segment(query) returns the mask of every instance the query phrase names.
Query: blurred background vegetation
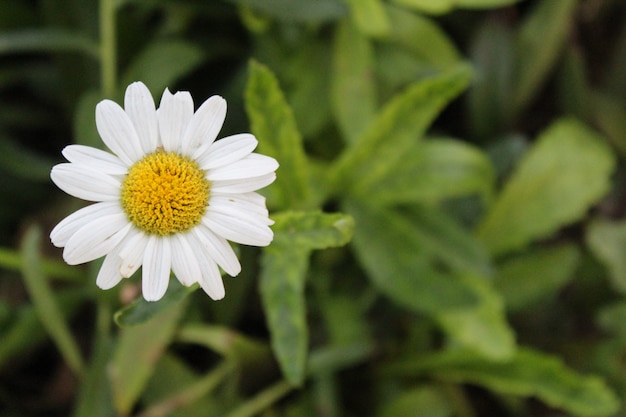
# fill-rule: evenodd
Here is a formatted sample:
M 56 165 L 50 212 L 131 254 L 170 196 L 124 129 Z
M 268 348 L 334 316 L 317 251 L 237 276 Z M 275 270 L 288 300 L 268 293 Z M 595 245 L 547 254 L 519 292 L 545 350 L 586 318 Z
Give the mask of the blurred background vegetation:
M 626 416 L 626 220 L 626 169 L 626 2 L 615 0 L 0 0 L 0 416 L 270 416 L 485 417 Z M 229 110 L 222 135 L 251 131 L 260 139 L 260 151 L 279 159 L 278 181 L 265 191 L 275 225 L 276 240 L 268 249 L 238 248 L 244 271 L 237 279 L 226 278 L 226 299 L 219 302 L 172 284 L 167 296 L 158 303 L 137 302 L 139 275 L 107 293 L 95 287 L 97 264 L 69 268 L 46 238 L 51 227 L 83 203 L 65 195 L 48 180 L 51 166 L 62 161 L 60 150 L 72 142 L 101 147 L 94 121 L 94 105 L 105 97 L 121 103 L 126 85 L 142 80 L 158 100 L 164 88 L 190 91 L 198 104 L 215 93 L 227 98 Z

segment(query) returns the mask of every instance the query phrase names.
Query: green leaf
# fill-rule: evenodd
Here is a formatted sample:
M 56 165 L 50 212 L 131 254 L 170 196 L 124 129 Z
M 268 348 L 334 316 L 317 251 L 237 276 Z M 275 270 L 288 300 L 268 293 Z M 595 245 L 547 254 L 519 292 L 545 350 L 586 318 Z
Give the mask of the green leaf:
M 597 321 L 603 329 L 616 334 L 622 338 L 626 337 L 626 301 L 619 301 L 603 307 L 597 316 Z M 623 346 L 622 342 L 619 346 Z
M 502 7 L 513 4 L 521 0 L 392 0 L 394 3 L 423 12 L 435 14 L 442 14 L 450 12 L 456 7 L 485 9 L 490 8 Z
M 576 47 L 569 45 L 565 51 L 558 77 L 558 87 L 559 99 L 566 114 L 576 117 L 582 120 L 588 120 L 591 113 L 590 101 L 591 91 L 588 81 L 587 70 L 582 52 Z
M 545 247 L 504 261 L 499 267 L 499 271 L 494 280 L 494 286 L 505 299 L 506 306 L 509 311 L 515 311 L 527 307 L 552 295 L 566 284 L 572 277 L 579 262 L 580 252 L 575 245 L 564 245 L 555 247 Z
M 580 219 L 593 204 L 607 192 L 610 186 L 610 177 L 615 165 L 614 156 L 604 140 L 584 125 L 574 120 L 560 120 L 555 123 L 539 137 L 534 145 L 522 160 L 480 225 L 477 231 L 479 237 L 487 246 L 491 253 L 497 255 L 523 248 L 533 240 L 547 237 L 560 227 Z
M 342 155 L 336 163 L 334 174 L 336 190 L 341 190 L 342 194 L 359 194 L 367 196 L 369 186 L 380 178 L 387 177 L 406 153 L 423 135 L 426 129 L 446 104 L 462 91 L 469 84 L 470 72 L 467 67 L 462 66 L 455 69 L 417 83 L 395 97 L 381 110 L 366 130 Z
M 93 58 L 97 60 L 100 56 L 100 51 L 97 42 L 81 33 L 71 32 L 59 29 L 43 28 L 37 29 L 29 29 L 0 33 L 0 56 L 8 54 L 42 52 L 48 53 L 69 52 L 77 52 Z
M 619 401 L 609 387 L 598 377 L 581 375 L 566 367 L 560 359 L 529 349 L 520 348 L 512 359 L 505 361 L 489 361 L 469 352 L 458 350 L 435 354 L 429 356 L 425 355 L 405 361 L 399 361 L 390 366 L 391 370 L 403 375 L 412 375 L 428 373 L 452 382 L 477 384 L 503 394 L 523 396 L 535 396 L 551 406 L 562 409 L 577 416 L 586 417 L 601 417 L 613 415 L 619 410 Z
M 271 188 L 275 195 L 275 201 L 270 201 L 270 205 L 280 208 L 294 208 L 307 206 L 308 200 L 308 185 L 309 179 L 308 162 L 304 151 L 300 134 L 297 128 L 293 113 L 286 101 L 275 77 L 269 69 L 261 64 L 251 60 L 249 67 L 249 78 L 245 93 L 246 103 L 246 109 L 251 122 L 251 131 L 259 139 L 259 152 L 276 158 L 280 165 L 276 180 Z
M 289 22 L 320 22 L 338 19 L 346 15 L 348 11 L 346 6 L 339 0 L 318 0 L 314 1 L 306 0 L 227 0 L 243 6 L 248 6 L 258 12 L 278 20 Z
M 626 221 L 595 220 L 588 227 L 586 237 L 587 244 L 597 258 L 603 262 L 609 271 L 609 277 L 614 288 L 623 294 L 626 294 L 626 258 L 624 255 L 626 252 Z
M 41 268 L 41 259 L 39 246 L 41 242 L 41 229 L 35 225 L 31 225 L 27 230 L 21 243 L 22 263 L 22 271 L 24 282 L 29 293 L 36 311 L 44 327 L 54 341 L 68 365 L 74 373 L 80 376 L 84 369 L 84 363 L 78 345 L 72 335 L 67 322 L 57 301 L 55 294 Z
M 131 63 L 124 73 L 120 85 L 125 87 L 135 81 L 141 81 L 148 86 L 151 92 L 159 98 L 164 89 L 183 76 L 189 73 L 204 61 L 206 55 L 202 49 L 188 42 L 177 40 L 159 40 L 149 44 Z
M 349 20 L 345 20 L 337 26 L 334 42 L 334 54 L 333 77 L 331 96 L 335 117 L 346 142 L 351 144 L 362 133 L 372 119 L 376 111 L 377 103 L 377 93 L 374 78 L 374 59 L 372 46 L 367 38 L 361 34 Z
M 385 177 L 380 177 L 368 187 L 370 194 L 376 196 L 375 204 L 386 205 L 405 203 L 437 203 L 447 198 L 471 195 L 475 193 L 481 194 L 486 201 L 491 200 L 495 178 L 495 173 L 489 158 L 478 148 L 461 141 L 440 138 L 426 141 L 412 146 L 396 164 L 394 170 Z
M 0 169 L 12 175 L 29 181 L 44 182 L 48 183 L 50 179 L 50 170 L 54 164 L 54 161 L 29 150 L 4 136 L 0 136 Z
M 390 29 L 390 23 L 385 10 L 382 0 L 343 0 L 350 6 L 353 18 L 357 26 L 361 32 L 367 35 L 377 37 L 382 37 L 388 34 Z
M 390 210 L 377 209 L 351 201 L 344 204 L 345 208 L 355 219 L 355 229 L 353 243 L 356 255 L 374 285 L 395 302 L 414 311 L 435 314 L 456 308 L 471 307 L 479 301 L 474 290 L 468 287 L 454 275 L 449 275 L 439 271 L 434 268 L 431 256 L 424 239 L 420 238 L 420 229 L 404 217 Z
M 275 250 L 272 248 L 289 248 L 293 247 L 309 250 L 343 246 L 349 242 L 352 237 L 354 226 L 354 220 L 348 215 L 339 213 L 329 214 L 315 211 L 313 212 L 282 212 L 272 216 L 275 223 L 272 228 L 275 234 L 272 247 L 267 250 Z
M 119 415 L 128 415 L 138 400 L 154 370 L 155 364 L 175 335 L 175 331 L 185 309 L 186 302 L 180 302 L 150 320 L 132 327 L 122 328 L 115 348 L 110 366 L 110 378 L 112 386 L 114 405 Z
M 387 401 L 381 411 L 377 413 L 377 417 L 450 417 L 454 415 L 452 407 L 449 401 L 441 391 L 433 386 L 419 386 L 406 390 Z
M 616 97 L 609 94 L 591 91 L 591 96 L 586 98 L 591 100 L 590 106 L 593 120 L 598 129 L 605 134 L 614 146 L 618 149 L 622 156 L 626 155 L 626 105 Z
M 74 112 L 73 123 L 73 134 L 75 143 L 100 149 L 104 148 L 104 144 L 98 133 L 95 121 L 95 106 L 104 98 L 100 92 L 95 90 L 91 90 L 84 93 L 80 98 Z
M 559 1 L 543 0 L 537 4 L 523 23 L 516 42 L 517 68 L 513 106 L 517 115 L 533 99 L 554 66 L 562 50 L 569 33 L 572 22 L 574 12 L 578 3 L 576 0 L 565 0 Z
M 271 335 L 271 345 L 284 376 L 290 384 L 297 386 L 302 384 L 305 376 L 308 344 L 308 329 L 306 321 L 306 308 L 304 294 L 305 279 L 309 261 L 309 250 L 295 246 L 290 248 L 281 246 L 281 250 L 274 250 L 272 246 L 264 250 L 261 260 L 262 269 L 259 282 L 261 298 L 267 322 Z
M 151 319 L 170 307 L 178 304 L 198 288 L 197 284 L 187 287 L 181 285 L 177 279 L 170 279 L 168 290 L 159 302 L 148 302 L 142 296 L 127 306 L 117 311 L 114 315 L 114 319 L 117 325 L 121 327 L 134 326 L 145 322 Z

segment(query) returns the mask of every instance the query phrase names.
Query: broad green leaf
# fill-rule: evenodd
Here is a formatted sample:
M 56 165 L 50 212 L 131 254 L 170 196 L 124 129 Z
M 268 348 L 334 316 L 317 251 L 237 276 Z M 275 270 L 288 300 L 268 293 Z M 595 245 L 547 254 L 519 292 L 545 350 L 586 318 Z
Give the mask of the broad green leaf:
M 506 260 L 498 267 L 499 271 L 494 280 L 494 286 L 504 298 L 507 310 L 514 311 L 527 307 L 552 295 L 565 285 L 572 277 L 579 262 L 580 252 L 575 245 L 563 245 L 555 247 L 543 247 L 532 252 L 511 258 Z
M 476 75 L 468 93 L 467 100 L 472 136 L 484 140 L 490 139 L 510 129 L 514 114 L 511 104 L 513 97 L 515 59 L 513 51 L 513 31 L 499 20 L 491 20 L 487 19 L 480 27 L 476 36 L 472 42 L 470 52 L 471 59 L 475 69 Z
M 381 411 L 375 415 L 378 417 L 450 417 L 454 415 L 449 401 L 441 391 L 433 386 L 428 386 L 424 385 L 408 389 L 388 400 L 384 405 Z
M 352 143 L 363 131 L 372 119 L 376 111 L 377 103 L 377 91 L 374 76 L 374 62 L 373 49 L 369 40 L 357 30 L 351 21 L 345 20 L 337 26 L 334 42 L 334 54 L 332 92 L 331 98 L 335 117 L 344 139 L 348 143 Z
M 501 7 L 507 6 L 515 3 L 521 0 L 391 0 L 396 4 L 412 8 L 418 11 L 435 14 L 443 14 L 449 12 L 458 7 L 469 8 L 476 8 L 481 9 Z
M 309 250 L 294 246 L 290 248 L 282 246 L 277 250 L 271 246 L 264 250 L 261 260 L 262 269 L 259 282 L 261 298 L 267 322 L 271 335 L 271 345 L 284 376 L 290 384 L 297 386 L 302 384 L 305 376 L 308 344 L 308 329 L 306 321 L 306 308 L 304 294 L 305 281 L 309 260 Z
M 368 187 L 370 195 L 375 196 L 375 204 L 386 205 L 405 203 L 437 203 L 448 198 L 471 195 L 477 193 L 488 200 L 492 197 L 495 180 L 495 175 L 493 167 L 489 159 L 481 150 L 461 141 L 440 138 L 426 141 L 412 146 L 396 164 L 393 171 L 388 173 L 387 177 L 380 177 Z
M 43 28 L 38 29 L 29 29 L 0 33 L 0 56 L 8 54 L 42 52 L 50 53 L 67 52 L 78 52 L 97 60 L 101 56 L 97 42 L 81 33 L 71 32 L 59 29 Z
M 366 195 L 369 186 L 380 178 L 388 176 L 410 148 L 422 137 L 426 129 L 447 103 L 456 97 L 469 83 L 471 73 L 468 67 L 461 66 L 457 68 L 418 82 L 393 98 L 378 114 L 366 130 L 341 156 L 335 166 L 334 176 L 336 192 Z
M 114 315 L 114 319 L 117 325 L 121 327 L 132 326 L 143 323 L 151 319 L 170 307 L 178 304 L 198 288 L 197 284 L 187 287 L 182 286 L 177 279 L 170 279 L 168 290 L 159 302 L 151 302 L 147 301 L 142 297 L 140 297 L 132 303 L 117 311 Z
M 276 158 L 280 165 L 277 175 L 277 179 L 271 187 L 275 195 L 275 201 L 270 201 L 270 204 L 280 208 L 294 208 L 306 206 L 308 202 L 308 183 L 309 179 L 308 164 L 304 151 L 300 134 L 297 128 L 293 113 L 286 101 L 275 77 L 267 67 L 252 60 L 249 66 L 249 77 L 245 92 L 246 104 L 246 109 L 251 122 L 251 130 L 259 141 L 259 152 Z
M 356 25 L 362 33 L 370 36 L 383 37 L 389 33 L 390 27 L 390 23 L 385 10 L 382 0 L 342 0 L 350 6 L 352 15 Z
M 375 287 L 395 302 L 414 311 L 435 314 L 458 308 L 474 306 L 479 300 L 473 288 L 469 288 L 458 277 L 441 272 L 433 267 L 433 260 L 424 240 L 419 237 L 419 228 L 403 217 L 390 210 L 375 209 L 356 202 L 347 202 L 344 209 L 355 218 L 355 229 L 353 243 L 356 255 Z
M 561 53 L 572 23 L 573 14 L 578 3 L 576 0 L 564 0 L 558 1 L 544 0 L 537 3 L 522 25 L 516 42 L 517 68 L 513 106 L 518 114 L 535 96 L 551 71 Z
M 606 93 L 596 92 L 592 91 L 590 96 L 591 102 L 591 116 L 598 129 L 605 134 L 614 146 L 618 149 L 622 156 L 626 155 L 626 105 L 616 97 Z
M 314 1 L 306 0 L 227 0 L 232 3 L 247 6 L 256 11 L 278 20 L 289 22 L 320 22 L 339 19 L 347 14 L 348 10 L 345 4 L 340 0 L 318 0 Z
M 596 257 L 602 261 L 609 271 L 609 276 L 614 289 L 626 295 L 626 221 L 595 220 L 588 227 L 586 237 L 587 244 Z
M 39 245 L 41 244 L 41 229 L 35 225 L 31 225 L 27 230 L 21 243 L 22 263 L 22 273 L 26 287 L 29 293 L 36 311 L 42 324 L 53 340 L 68 365 L 76 375 L 80 376 L 84 370 L 84 362 L 76 341 L 73 337 L 54 292 L 42 270 Z
M 164 89 L 169 86 L 181 77 L 187 74 L 200 65 L 205 58 L 205 54 L 202 49 L 190 43 L 179 40 L 160 40 L 151 43 L 133 60 L 123 75 L 120 84 L 123 88 L 135 81 L 141 81 L 146 84 L 153 94 L 159 98 Z
M 466 274 L 461 277 L 466 286 L 474 289 L 475 293 L 479 298 L 479 303 L 474 306 L 447 310 L 436 314 L 435 319 L 446 332 L 455 344 L 459 344 L 478 353 L 483 356 L 495 360 L 503 360 L 512 357 L 516 349 L 514 332 L 507 323 L 505 313 L 504 303 L 501 297 L 483 277 Z
M 516 170 L 506 184 L 477 231 L 479 237 L 487 246 L 491 253 L 497 255 L 523 248 L 532 241 L 549 236 L 561 227 L 580 219 L 592 205 L 607 192 L 610 186 L 610 177 L 615 165 L 615 160 L 611 150 L 606 144 L 604 139 L 579 122 L 565 119 L 556 122 L 540 135 L 535 144 L 520 162 Z
M 289 212 L 278 213 L 272 217 L 275 222 L 272 228 L 275 234 L 272 247 L 289 248 L 294 247 L 309 250 L 343 246 L 350 241 L 354 227 L 354 220 L 348 215 L 339 213 L 329 214 L 316 211 L 312 212 Z
M 414 359 L 399 361 L 390 366 L 391 370 L 404 375 L 434 374 L 441 378 L 458 383 L 468 383 L 481 385 L 491 390 L 505 394 L 523 396 L 536 396 L 550 406 L 562 409 L 574 415 L 584 417 L 609 417 L 619 410 L 619 401 L 603 380 L 595 376 L 583 376 L 565 366 L 559 358 L 526 348 L 520 348 L 511 360 L 503 361 L 489 361 L 474 354 L 461 350 L 439 353 L 428 356 L 423 354 Z
M 156 363 L 174 337 L 176 328 L 185 309 L 186 303 L 183 301 L 165 310 L 160 314 L 145 322 L 134 326 L 121 329 L 115 348 L 109 370 L 109 374 L 112 386 L 114 406 L 119 415 L 128 415 L 134 407 L 154 370 Z

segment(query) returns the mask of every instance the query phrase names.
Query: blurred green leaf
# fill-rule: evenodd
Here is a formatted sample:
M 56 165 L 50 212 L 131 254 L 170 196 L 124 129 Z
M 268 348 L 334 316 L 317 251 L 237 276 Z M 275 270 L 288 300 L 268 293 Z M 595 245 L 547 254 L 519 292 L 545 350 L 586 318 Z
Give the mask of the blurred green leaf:
M 590 100 L 591 116 L 598 129 L 604 133 L 615 147 L 619 150 L 622 156 L 626 155 L 626 105 L 617 98 L 607 93 L 596 92 L 592 91 L 590 97 L 586 98 Z
M 250 7 L 250 8 L 275 19 L 290 22 L 320 22 L 332 20 L 336 20 L 347 14 L 347 8 L 341 0 L 317 0 L 313 2 L 309 0 L 227 0 L 233 3 Z
M 350 6 L 352 16 L 360 32 L 368 36 L 383 37 L 389 33 L 390 27 L 390 23 L 385 10 L 382 0 L 342 0 Z
M 535 144 L 522 160 L 482 222 L 477 231 L 479 238 L 485 243 L 492 254 L 501 254 L 522 248 L 533 240 L 548 236 L 562 226 L 580 219 L 593 204 L 609 190 L 610 179 L 615 163 L 614 156 L 603 139 L 584 125 L 574 120 L 565 119 L 556 122 L 540 135 Z
M 626 337 L 626 301 L 618 301 L 602 308 L 602 309 L 597 316 L 597 321 L 604 330 L 614 333 L 622 337 Z M 623 342 L 619 344 L 623 347 Z
M 73 120 L 73 135 L 75 143 L 102 149 L 105 147 L 100 137 L 96 127 L 95 118 L 95 109 L 97 104 L 104 98 L 100 92 L 95 90 L 84 92 L 80 98 L 75 108 Z
M 349 242 L 352 236 L 354 227 L 354 220 L 348 215 L 338 213 L 330 214 L 319 212 L 290 212 L 278 213 L 272 216 L 275 223 L 272 228 L 275 234 L 272 246 L 267 251 L 277 251 L 284 248 L 296 248 L 309 250 L 343 246 Z
M 513 330 L 506 321 L 504 303 L 501 296 L 497 293 L 490 283 L 482 277 L 469 274 L 459 275 L 467 287 L 472 289 L 479 298 L 479 303 L 475 306 L 452 309 L 440 312 L 436 315 L 435 319 L 455 343 L 477 352 L 482 356 L 495 360 L 504 360 L 513 356 L 516 350 L 515 335 Z
M 471 73 L 468 67 L 461 66 L 437 76 L 418 82 L 392 99 L 372 121 L 367 129 L 341 156 L 335 166 L 335 185 L 337 192 L 354 194 L 367 196 L 369 187 L 380 178 L 389 176 L 397 164 L 411 147 L 422 137 L 426 129 L 446 104 L 462 91 L 468 84 Z
M 517 70 L 515 84 L 513 107 L 516 114 L 520 113 L 533 99 L 554 66 L 562 51 L 570 29 L 574 12 L 578 3 L 576 0 L 563 0 L 559 1 L 543 0 L 536 4 L 531 12 L 522 24 L 516 42 Z
M 421 238 L 419 228 L 402 215 L 388 209 L 381 209 L 350 201 L 344 203 L 345 209 L 355 218 L 355 229 L 353 244 L 358 259 L 376 288 L 400 305 L 415 311 L 434 314 L 457 308 L 470 307 L 476 304 L 479 300 L 473 289 L 468 287 L 455 276 L 446 274 L 435 269 L 432 263 L 432 257 L 425 239 Z
M 100 56 L 99 46 L 97 42 L 81 33 L 68 31 L 60 29 L 44 28 L 37 29 L 24 29 L 8 32 L 0 33 L 0 55 L 4 55 L 20 53 L 45 52 L 47 53 L 68 52 L 80 53 L 98 60 Z
M 154 370 L 154 366 L 174 337 L 176 328 L 185 309 L 186 303 L 183 301 L 165 310 L 160 314 L 145 322 L 134 326 L 121 329 L 113 354 L 109 369 L 109 374 L 112 386 L 114 405 L 118 414 L 128 415 L 135 405 Z
M 48 282 L 42 270 L 40 253 L 41 235 L 41 229 L 36 225 L 31 225 L 26 231 L 21 244 L 23 279 L 31 298 L 36 311 L 44 327 L 54 341 L 68 365 L 76 375 L 81 376 L 84 370 L 84 363 L 76 341 L 71 332 L 53 291 Z
M 325 326 L 328 330 L 330 343 L 335 346 L 346 346 L 354 344 L 371 344 L 367 318 L 361 301 L 350 294 L 339 294 L 332 292 L 322 294 L 323 295 L 316 299 L 325 321 Z
M 197 46 L 188 42 L 180 40 L 158 40 L 149 44 L 137 55 L 123 74 L 119 86 L 123 88 L 135 81 L 142 81 L 158 99 L 165 88 L 172 85 L 176 81 L 200 65 L 206 58 L 204 50 Z
M 619 401 L 609 387 L 598 377 L 581 375 L 566 367 L 561 360 L 556 357 L 525 348 L 520 348 L 512 359 L 505 361 L 489 361 L 470 352 L 459 350 L 420 356 L 410 360 L 402 360 L 390 365 L 391 372 L 407 375 L 413 375 L 425 373 L 434 373 L 440 378 L 458 383 L 466 383 L 477 384 L 500 393 L 523 396 L 536 396 L 550 406 L 566 410 L 574 415 L 584 417 L 609 417 L 619 410 Z
M 294 208 L 307 206 L 309 196 L 308 187 L 309 175 L 307 159 L 302 144 L 302 140 L 291 109 L 286 101 L 275 77 L 267 67 L 252 60 L 249 66 L 249 77 L 245 92 L 246 104 L 246 109 L 251 122 L 251 131 L 259 140 L 259 152 L 277 158 L 280 165 L 275 183 L 270 188 L 276 192 L 275 201 L 270 201 L 269 205 L 274 205 L 281 208 Z
M 495 174 L 490 161 L 481 150 L 463 142 L 451 139 L 437 138 L 416 144 L 406 151 L 403 157 L 396 164 L 393 171 L 386 176 L 377 178 L 369 187 L 369 193 L 375 197 L 375 204 L 386 205 L 405 203 L 437 203 L 445 199 L 478 193 L 488 201 L 492 197 L 495 180 Z
M 346 142 L 351 144 L 362 133 L 372 119 L 376 111 L 377 103 L 377 91 L 374 76 L 374 59 L 372 46 L 367 38 L 361 34 L 349 20 L 345 20 L 337 26 L 334 41 L 334 59 L 331 97 L 335 118 Z
M 626 294 L 626 221 L 614 221 L 597 219 L 588 226 L 586 236 L 586 240 L 589 247 L 596 257 L 604 263 L 609 272 L 609 277 L 614 288 L 623 294 Z
M 306 321 L 306 309 L 304 293 L 305 280 L 309 261 L 309 250 L 297 246 L 289 247 L 281 247 L 281 250 L 273 250 L 271 245 L 263 253 L 261 260 L 262 269 L 259 280 L 260 292 L 267 323 L 271 334 L 271 344 L 283 374 L 289 383 L 296 386 L 300 385 L 304 382 L 308 343 L 308 327 Z
M 134 326 L 146 322 L 171 307 L 178 304 L 198 288 L 197 283 L 189 287 L 182 286 L 177 279 L 171 279 L 168 288 L 164 296 L 157 302 L 151 302 L 147 301 L 142 297 L 140 297 L 130 304 L 117 311 L 114 315 L 114 319 L 116 324 L 121 327 Z
M 578 118 L 582 120 L 589 120 L 591 103 L 589 99 L 591 92 L 588 84 L 585 63 L 581 51 L 573 46 L 568 46 L 565 51 L 558 77 L 559 98 L 562 106 L 567 114 Z
M 6 137 L 0 136 L 0 168 L 15 176 L 29 181 L 44 182 L 48 183 L 50 180 L 50 170 L 54 164 L 53 160 L 40 155 L 21 146 Z
M 580 252 L 575 245 L 568 244 L 555 247 L 544 247 L 522 255 L 505 260 L 499 267 L 499 271 L 494 280 L 494 286 L 504 298 L 507 310 L 514 311 L 527 307 L 552 295 L 566 284 L 572 278 L 580 258 Z
M 378 417 L 450 417 L 454 415 L 449 401 L 441 391 L 433 386 L 428 386 L 424 385 L 408 389 L 390 399 L 383 406 L 380 412 L 375 415 Z
M 449 12 L 457 7 L 470 8 L 491 8 L 502 7 L 516 3 L 521 0 L 391 0 L 396 4 L 408 7 L 423 12 L 437 14 L 443 14 Z

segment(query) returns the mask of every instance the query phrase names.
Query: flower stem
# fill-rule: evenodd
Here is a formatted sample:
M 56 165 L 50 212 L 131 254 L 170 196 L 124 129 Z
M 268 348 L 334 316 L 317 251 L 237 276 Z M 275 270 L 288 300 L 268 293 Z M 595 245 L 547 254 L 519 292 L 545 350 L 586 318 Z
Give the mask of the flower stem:
M 115 27 L 116 25 L 116 7 L 115 0 L 100 0 L 99 21 L 100 19 L 100 42 L 101 74 L 101 87 L 103 95 L 109 97 L 113 96 L 115 92 L 117 79 L 116 33 Z

